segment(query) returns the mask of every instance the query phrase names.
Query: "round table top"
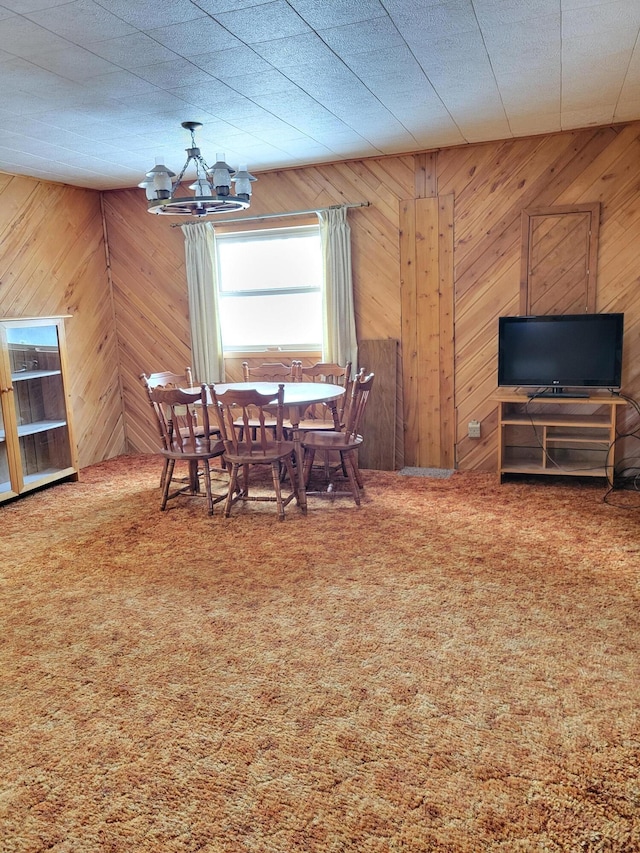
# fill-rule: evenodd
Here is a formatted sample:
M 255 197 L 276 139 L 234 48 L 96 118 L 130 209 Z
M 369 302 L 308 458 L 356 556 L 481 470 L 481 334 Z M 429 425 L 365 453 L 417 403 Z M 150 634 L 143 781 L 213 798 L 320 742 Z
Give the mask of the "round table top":
M 344 395 L 345 390 L 343 386 L 320 382 L 315 383 L 295 382 L 286 382 L 284 386 L 284 406 L 300 406 L 333 401 Z M 277 395 L 279 382 L 240 382 L 236 383 L 215 383 L 215 392 L 221 394 L 228 390 L 234 390 L 253 389 L 262 394 L 273 393 L 274 400 Z

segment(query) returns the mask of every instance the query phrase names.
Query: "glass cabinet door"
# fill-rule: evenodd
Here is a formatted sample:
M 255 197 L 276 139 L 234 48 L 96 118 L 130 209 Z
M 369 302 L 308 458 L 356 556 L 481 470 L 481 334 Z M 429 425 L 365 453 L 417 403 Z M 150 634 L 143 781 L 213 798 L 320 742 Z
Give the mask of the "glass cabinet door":
M 54 323 L 35 323 L 31 325 L 6 325 L 6 336 L 11 375 L 23 486 L 33 485 L 71 466 L 72 462 L 63 383 L 58 326 Z

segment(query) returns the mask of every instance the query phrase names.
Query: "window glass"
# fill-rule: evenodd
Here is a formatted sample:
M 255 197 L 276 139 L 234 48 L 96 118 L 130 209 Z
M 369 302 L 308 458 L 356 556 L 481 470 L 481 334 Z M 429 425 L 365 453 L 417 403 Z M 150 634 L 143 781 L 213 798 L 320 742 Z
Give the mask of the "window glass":
M 322 263 L 319 226 L 303 226 L 216 235 L 218 266 L 219 308 L 224 350 L 246 350 L 279 347 L 291 349 L 320 349 L 322 340 Z

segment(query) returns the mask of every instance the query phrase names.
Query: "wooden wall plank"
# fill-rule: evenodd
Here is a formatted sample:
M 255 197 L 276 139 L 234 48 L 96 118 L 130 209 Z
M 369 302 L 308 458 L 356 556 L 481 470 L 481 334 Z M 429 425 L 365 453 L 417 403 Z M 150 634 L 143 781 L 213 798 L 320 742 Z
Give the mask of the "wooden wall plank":
M 418 465 L 422 467 L 439 467 L 439 453 L 441 440 L 440 421 L 440 362 L 439 358 L 440 342 L 439 281 L 438 236 L 438 200 L 433 198 L 416 199 L 416 305 L 418 392 L 418 426 L 419 442 Z
M 454 196 L 450 194 L 438 197 L 438 248 L 439 282 L 438 300 L 439 306 L 439 363 L 440 367 L 439 384 L 440 416 L 440 449 L 437 467 L 453 469 L 455 465 L 455 331 L 454 301 L 455 297 L 453 238 L 454 222 Z
M 401 351 L 404 400 L 404 424 L 405 464 L 409 466 L 418 466 L 420 440 L 418 415 L 419 411 L 419 379 L 417 314 L 416 217 L 415 201 L 411 199 L 400 202 L 400 289 L 402 326 Z

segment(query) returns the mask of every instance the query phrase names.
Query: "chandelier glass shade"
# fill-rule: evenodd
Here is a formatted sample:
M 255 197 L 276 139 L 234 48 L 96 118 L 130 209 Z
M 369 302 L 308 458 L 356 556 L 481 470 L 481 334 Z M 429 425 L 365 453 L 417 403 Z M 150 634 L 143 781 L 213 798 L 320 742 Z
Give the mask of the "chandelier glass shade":
M 149 212 L 155 214 L 180 215 L 201 217 L 218 213 L 226 213 L 247 209 L 251 200 L 251 183 L 258 180 L 247 171 L 246 165 L 242 165 L 235 171 L 226 163 L 224 154 L 216 154 L 216 162 L 211 167 L 207 164 L 195 142 L 195 131 L 203 126 L 198 122 L 183 122 L 182 127 L 191 132 L 191 147 L 186 149 L 187 159 L 178 176 L 157 159 L 155 166 L 146 173 L 145 180 L 137 185 L 145 190 Z M 182 182 L 189 165 L 195 166 L 195 179 L 188 187 L 194 194 L 186 196 Z M 235 184 L 235 194 L 232 193 L 232 183 Z

